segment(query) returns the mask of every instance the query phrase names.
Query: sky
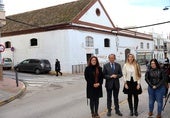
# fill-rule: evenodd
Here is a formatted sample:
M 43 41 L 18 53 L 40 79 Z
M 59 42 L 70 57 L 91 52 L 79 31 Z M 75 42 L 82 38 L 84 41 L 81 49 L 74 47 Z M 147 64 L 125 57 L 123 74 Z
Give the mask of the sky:
M 104 6 L 104 7 L 112 20 L 115 26 L 123 28 L 134 27 L 147 25 L 164 22 L 169 21 L 170 21 L 170 9 L 166 11 L 162 9 L 166 6 L 170 6 L 170 0 L 100 0 Z M 5 10 L 6 16 L 33 10 L 47 7 L 72 1 L 76 1 L 74 0 L 1 0 L 3 1 Z M 153 32 L 161 34 L 166 35 L 170 34 L 170 23 L 165 23 L 167 24 L 150 27 L 145 28 L 135 29 L 134 30 L 147 33 L 149 32 Z

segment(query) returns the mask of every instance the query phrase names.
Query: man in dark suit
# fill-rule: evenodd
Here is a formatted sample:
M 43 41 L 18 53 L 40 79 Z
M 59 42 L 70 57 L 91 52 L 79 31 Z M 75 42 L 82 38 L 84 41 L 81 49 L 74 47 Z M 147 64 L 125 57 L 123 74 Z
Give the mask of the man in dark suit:
M 122 70 L 120 64 L 116 63 L 115 61 L 116 57 L 115 54 L 111 54 L 108 56 L 109 62 L 104 65 L 103 68 L 103 72 L 105 80 L 106 78 L 105 88 L 106 86 L 107 96 L 107 110 L 108 108 L 107 116 L 111 116 L 111 112 L 112 108 L 111 110 L 112 102 L 112 94 L 113 92 L 114 101 L 115 109 L 115 113 L 120 116 L 122 116 L 122 114 L 119 109 L 119 101 L 118 97 L 120 85 L 119 78 L 123 77 L 122 76 Z

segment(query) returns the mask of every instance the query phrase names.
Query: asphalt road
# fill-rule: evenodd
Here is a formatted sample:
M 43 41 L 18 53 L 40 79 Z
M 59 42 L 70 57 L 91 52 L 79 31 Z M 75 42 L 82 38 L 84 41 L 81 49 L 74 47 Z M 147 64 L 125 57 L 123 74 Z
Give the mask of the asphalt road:
M 18 77 L 22 80 L 27 83 L 27 89 L 25 94 L 19 98 L 1 107 L 0 108 L 0 118 L 91 118 L 89 105 L 87 105 L 87 102 L 85 90 L 86 83 L 84 79 L 83 75 L 66 75 L 57 77 L 53 75 L 36 75 L 32 74 L 18 73 Z M 100 99 L 99 113 L 103 118 L 106 117 L 106 92 L 104 86 L 103 87 L 104 97 Z M 123 81 L 124 80 L 120 79 L 121 83 L 120 93 L 119 95 L 119 99 L 121 103 L 126 102 L 126 95 L 122 93 L 123 84 L 122 86 Z M 15 77 L 15 73 L 13 73 L 9 71 L 5 71 L 4 74 L 5 77 Z M 143 88 L 145 89 L 147 84 L 143 84 Z M 142 83 L 144 83 L 144 80 L 142 80 Z

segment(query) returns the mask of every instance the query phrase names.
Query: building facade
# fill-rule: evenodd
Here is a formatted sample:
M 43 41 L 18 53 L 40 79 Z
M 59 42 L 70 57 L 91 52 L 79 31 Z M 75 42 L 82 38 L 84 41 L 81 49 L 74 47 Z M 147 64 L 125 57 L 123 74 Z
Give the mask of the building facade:
M 64 73 L 72 73 L 83 72 L 84 67 L 87 63 L 88 59 L 93 55 L 96 55 L 99 59 L 100 63 L 104 63 L 108 61 L 107 58 L 110 53 L 115 53 L 117 57 L 117 61 L 124 62 L 128 53 L 134 53 L 138 57 L 143 54 L 147 55 L 150 59 L 149 53 L 152 52 L 153 44 L 153 40 L 151 35 L 146 34 L 132 31 L 128 30 L 124 30 L 120 28 L 116 28 L 113 23 L 103 6 L 100 0 L 81 0 L 73 2 L 64 4 L 51 7 L 9 16 L 7 16 L 7 25 L 3 28 L 2 33 L 2 38 L 1 43 L 5 45 L 6 49 L 4 53 L 3 52 L 3 57 L 9 57 L 13 59 L 14 65 L 25 59 L 30 58 L 44 58 L 49 60 L 52 66 L 52 70 L 54 70 L 55 64 L 55 60 L 59 59 L 61 64 L 61 68 Z

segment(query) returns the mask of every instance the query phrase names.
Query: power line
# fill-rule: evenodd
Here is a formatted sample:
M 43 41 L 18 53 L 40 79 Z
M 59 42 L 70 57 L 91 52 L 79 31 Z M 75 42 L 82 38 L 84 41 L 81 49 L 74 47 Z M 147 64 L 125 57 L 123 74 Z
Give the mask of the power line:
M 162 22 L 153 24 L 140 26 L 127 28 L 122 28 L 120 29 L 119 27 L 119 31 L 122 30 L 135 29 L 141 28 L 154 26 L 158 25 L 167 24 L 165 23 L 170 23 L 170 21 L 164 21 L 166 22 Z

